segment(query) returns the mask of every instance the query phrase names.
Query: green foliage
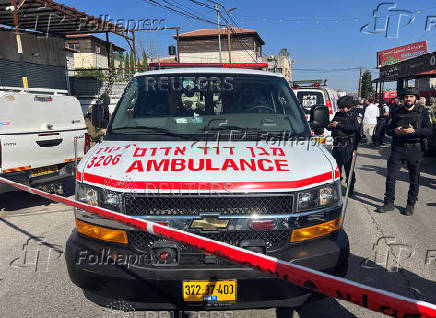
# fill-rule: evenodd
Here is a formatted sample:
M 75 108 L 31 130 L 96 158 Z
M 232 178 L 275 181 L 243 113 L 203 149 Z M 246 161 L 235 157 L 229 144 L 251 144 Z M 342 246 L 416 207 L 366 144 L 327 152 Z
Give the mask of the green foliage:
M 77 72 L 77 76 L 88 77 L 95 78 L 99 80 L 103 81 L 107 80 L 107 77 L 102 70 L 89 69 L 83 68 L 85 69 L 80 69 L 76 70 Z
M 116 58 L 113 50 L 113 46 L 111 42 L 110 47 L 109 53 L 110 59 L 110 64 L 109 68 L 113 70 L 114 68 L 115 70 L 115 58 Z
M 149 68 L 147 56 L 145 51 L 143 48 L 142 53 L 142 64 L 141 62 L 142 67 L 142 71 L 146 71 L 150 69 Z
M 133 74 L 135 73 L 134 69 L 135 65 L 135 61 L 133 52 L 131 50 L 129 58 L 130 71 L 130 74 L 134 75 Z
M 370 93 L 372 93 L 373 92 L 371 73 L 369 70 L 367 70 L 363 73 L 361 82 L 362 81 L 361 86 L 362 84 L 361 93 L 361 98 L 368 98 Z

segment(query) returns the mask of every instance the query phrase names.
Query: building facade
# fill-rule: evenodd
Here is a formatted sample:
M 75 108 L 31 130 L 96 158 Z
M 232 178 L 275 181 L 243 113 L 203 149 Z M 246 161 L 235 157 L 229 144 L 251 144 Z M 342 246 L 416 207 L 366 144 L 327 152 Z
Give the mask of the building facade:
M 109 53 L 107 49 L 105 41 L 97 37 L 90 34 L 79 34 L 75 35 L 66 35 L 65 44 L 68 49 L 74 50 L 74 69 L 91 68 L 109 68 L 108 61 L 108 57 Z M 111 43 L 115 58 L 114 61 L 114 66 L 118 67 L 121 60 L 120 56 L 126 51 L 123 48 L 119 47 L 112 43 Z
M 290 83 L 292 80 L 292 68 L 294 61 L 289 58 L 290 55 L 286 48 L 280 50 L 279 55 L 264 56 L 262 61 L 268 64 L 268 71 L 282 74 Z
M 256 31 L 251 29 L 227 28 L 220 29 L 221 47 L 221 60 L 224 64 L 230 62 L 235 63 L 252 63 L 261 61 L 262 53 L 262 47 L 265 43 Z M 220 63 L 219 54 L 218 29 L 200 29 L 189 32 L 183 33 L 179 35 L 179 54 L 181 63 Z M 175 40 L 178 37 L 174 36 Z

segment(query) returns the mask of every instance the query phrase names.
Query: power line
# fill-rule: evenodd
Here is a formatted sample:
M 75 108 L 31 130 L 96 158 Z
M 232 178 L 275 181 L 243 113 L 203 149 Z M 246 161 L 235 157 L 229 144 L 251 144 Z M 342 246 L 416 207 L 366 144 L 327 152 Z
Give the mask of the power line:
M 180 3 L 176 3 L 176 5 L 167 0 L 163 0 L 166 4 L 160 3 L 154 0 L 142 0 L 155 6 L 158 6 L 164 9 L 169 10 L 183 16 L 191 19 L 203 21 L 218 27 L 220 28 L 222 26 L 215 22 L 201 16 L 195 15 L 191 12 L 185 10 Z M 191 0 L 189 1 L 215 11 L 215 8 L 211 7 L 206 4 L 199 1 Z M 256 61 L 250 53 L 246 49 L 246 45 L 240 39 L 236 37 L 236 38 L 241 44 L 241 45 L 245 47 L 244 49 L 248 55 L 252 58 L 255 63 Z M 225 22 L 228 23 L 228 20 L 224 17 L 222 17 Z M 219 5 L 226 10 L 220 3 Z M 186 6 L 183 7 L 193 10 Z M 235 32 L 231 29 L 232 33 Z
M 166 5 L 158 2 L 154 0 L 141 0 L 155 6 L 158 6 L 164 9 L 169 10 L 190 19 L 202 21 L 216 26 L 218 24 L 217 23 L 213 21 L 206 18 L 197 16 L 186 10 L 178 8 L 172 4 L 168 1 L 164 2 L 170 5 Z
M 241 29 L 234 20 L 229 13 L 225 7 L 220 3 L 216 1 L 212 1 L 208 0 L 208 1 L 217 6 L 223 8 L 226 14 L 232 21 L 237 27 L 240 31 Z M 254 62 L 258 61 L 252 56 L 250 52 L 249 53 L 250 48 L 247 47 L 246 43 L 242 42 L 236 35 L 235 39 L 240 43 L 244 50 L 250 57 Z M 196 0 L 189 0 L 192 2 L 200 6 L 205 7 L 214 11 L 216 11 L 215 7 L 213 7 L 203 2 Z M 221 15 L 221 17 L 226 23 L 227 24 L 231 26 L 231 25 L 225 16 Z M 234 32 L 233 27 L 229 27 L 230 31 L 234 35 L 238 33 Z

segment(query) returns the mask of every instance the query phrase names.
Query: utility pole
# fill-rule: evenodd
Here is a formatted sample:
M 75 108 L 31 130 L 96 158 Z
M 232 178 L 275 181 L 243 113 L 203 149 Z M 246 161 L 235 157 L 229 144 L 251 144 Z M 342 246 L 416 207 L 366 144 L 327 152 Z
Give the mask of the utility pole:
M 219 63 L 222 63 L 221 46 L 220 25 L 220 11 L 218 3 L 216 6 L 215 4 L 215 10 L 217 11 L 217 15 L 218 33 L 218 37 L 219 55 Z
M 362 72 L 363 68 L 361 66 L 360 69 L 359 83 L 358 98 L 361 98 L 362 86 Z
M 13 16 L 13 20 L 15 29 L 17 45 L 17 52 L 20 65 L 23 88 L 28 88 L 28 80 L 25 63 L 24 58 L 22 45 L 20 33 L 19 28 L 18 14 L 19 6 L 17 6 L 16 1 L 17 0 L 11 0 L 11 4 L 10 11 L 12 11 Z
M 231 58 L 231 47 L 230 34 L 231 30 L 229 24 L 227 24 L 227 34 L 228 46 L 229 62 L 230 63 L 232 63 Z

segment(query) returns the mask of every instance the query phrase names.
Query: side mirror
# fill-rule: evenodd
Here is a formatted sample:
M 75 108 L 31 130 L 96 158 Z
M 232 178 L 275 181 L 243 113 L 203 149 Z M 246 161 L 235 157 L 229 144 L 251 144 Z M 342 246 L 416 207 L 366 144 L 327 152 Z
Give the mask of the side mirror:
M 327 106 L 323 105 L 315 105 L 311 108 L 310 113 L 310 119 L 309 123 L 311 127 L 315 132 L 318 130 L 322 130 L 328 126 L 330 121 L 329 118 L 329 110 Z
M 110 99 L 109 95 L 105 93 L 100 98 L 98 102 L 92 107 L 91 120 L 92 123 L 95 127 L 104 129 L 105 128 L 106 128 L 109 122 L 109 109 Z

